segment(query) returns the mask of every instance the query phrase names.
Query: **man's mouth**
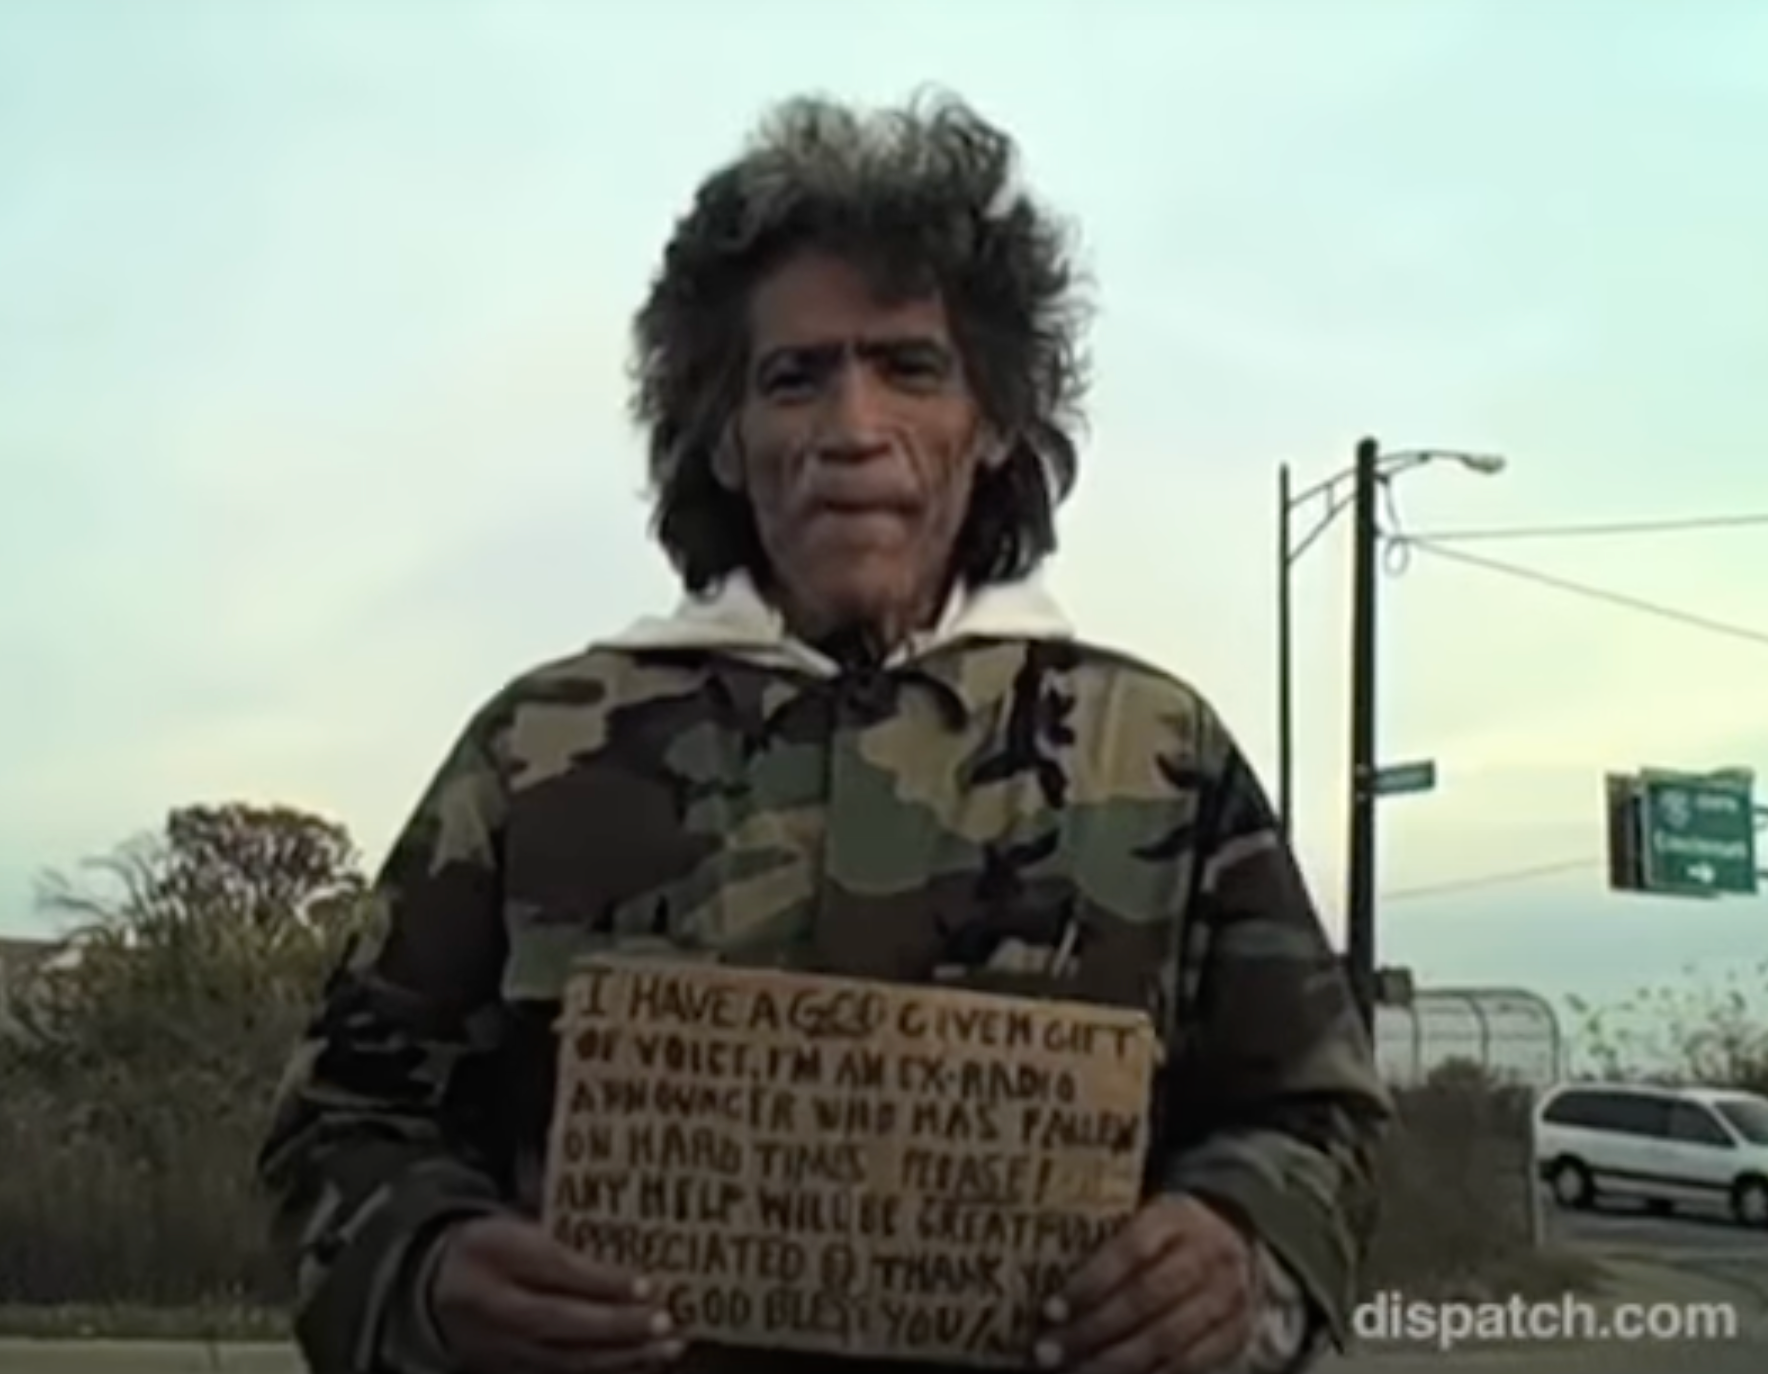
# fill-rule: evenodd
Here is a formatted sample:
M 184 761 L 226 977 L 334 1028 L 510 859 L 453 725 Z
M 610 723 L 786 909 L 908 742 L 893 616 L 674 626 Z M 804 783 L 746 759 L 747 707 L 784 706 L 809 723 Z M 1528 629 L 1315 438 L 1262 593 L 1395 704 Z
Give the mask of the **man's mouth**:
M 913 515 L 915 508 L 912 502 L 876 497 L 833 497 L 814 500 L 811 508 L 813 514 L 847 518 L 878 517 L 904 519 Z

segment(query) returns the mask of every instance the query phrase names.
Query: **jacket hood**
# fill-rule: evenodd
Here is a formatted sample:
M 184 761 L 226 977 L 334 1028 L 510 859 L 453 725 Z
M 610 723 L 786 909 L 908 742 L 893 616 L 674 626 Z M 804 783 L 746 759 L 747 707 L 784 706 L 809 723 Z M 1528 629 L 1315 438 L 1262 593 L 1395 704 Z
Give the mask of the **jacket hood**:
M 600 647 L 629 650 L 694 649 L 715 651 L 756 663 L 835 677 L 840 670 L 838 662 L 788 633 L 782 615 L 760 594 L 749 575 L 737 572 L 705 595 L 686 597 L 672 615 L 641 618 L 619 634 L 601 643 Z M 1072 639 L 1074 630 L 1040 580 L 1035 577 L 955 590 L 936 625 L 913 637 L 887 659 L 887 667 L 909 662 L 945 645 L 969 638 Z

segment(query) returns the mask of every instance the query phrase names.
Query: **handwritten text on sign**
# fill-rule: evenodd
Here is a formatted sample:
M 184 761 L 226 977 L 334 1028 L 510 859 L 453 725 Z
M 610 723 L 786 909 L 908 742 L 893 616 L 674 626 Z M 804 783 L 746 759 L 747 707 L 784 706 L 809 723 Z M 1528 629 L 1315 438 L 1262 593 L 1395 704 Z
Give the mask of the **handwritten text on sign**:
M 559 1095 L 550 1144 L 546 1224 L 563 1243 L 656 1280 L 688 1337 L 741 1345 L 995 1365 L 1023 1364 L 1036 1333 L 1036 1308 L 1138 1203 L 1155 1041 L 1149 1018 L 1126 1010 L 757 970 L 646 961 L 591 963 L 572 977 L 561 1023 Z

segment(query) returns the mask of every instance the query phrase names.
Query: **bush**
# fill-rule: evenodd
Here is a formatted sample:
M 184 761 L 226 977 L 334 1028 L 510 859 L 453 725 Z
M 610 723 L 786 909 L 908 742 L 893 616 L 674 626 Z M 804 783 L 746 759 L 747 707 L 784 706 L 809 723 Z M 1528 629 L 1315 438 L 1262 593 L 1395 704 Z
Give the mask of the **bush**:
M 1380 1214 L 1363 1283 L 1365 1294 L 1398 1291 L 1414 1296 L 1483 1298 L 1535 1291 L 1560 1291 L 1593 1278 L 1593 1271 L 1540 1251 L 1536 1229 L 1536 1195 L 1532 1172 L 1532 1091 L 1494 1078 L 1476 1064 L 1464 1061 L 1443 1065 L 1423 1085 L 1397 1091 L 1398 1120 L 1384 1156 L 1380 1192 Z

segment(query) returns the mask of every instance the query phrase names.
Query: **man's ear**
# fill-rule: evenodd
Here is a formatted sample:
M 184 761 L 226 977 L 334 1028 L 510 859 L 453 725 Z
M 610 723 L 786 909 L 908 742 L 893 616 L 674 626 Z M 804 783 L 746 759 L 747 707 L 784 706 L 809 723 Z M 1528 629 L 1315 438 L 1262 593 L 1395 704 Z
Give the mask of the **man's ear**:
M 1011 434 L 1001 434 L 989 429 L 982 434 L 978 455 L 978 466 L 985 471 L 997 471 L 1006 465 L 1016 446 L 1016 436 Z
M 733 423 L 725 428 L 711 454 L 711 468 L 714 478 L 721 486 L 734 493 L 741 493 L 745 487 L 745 467 L 739 436 Z

